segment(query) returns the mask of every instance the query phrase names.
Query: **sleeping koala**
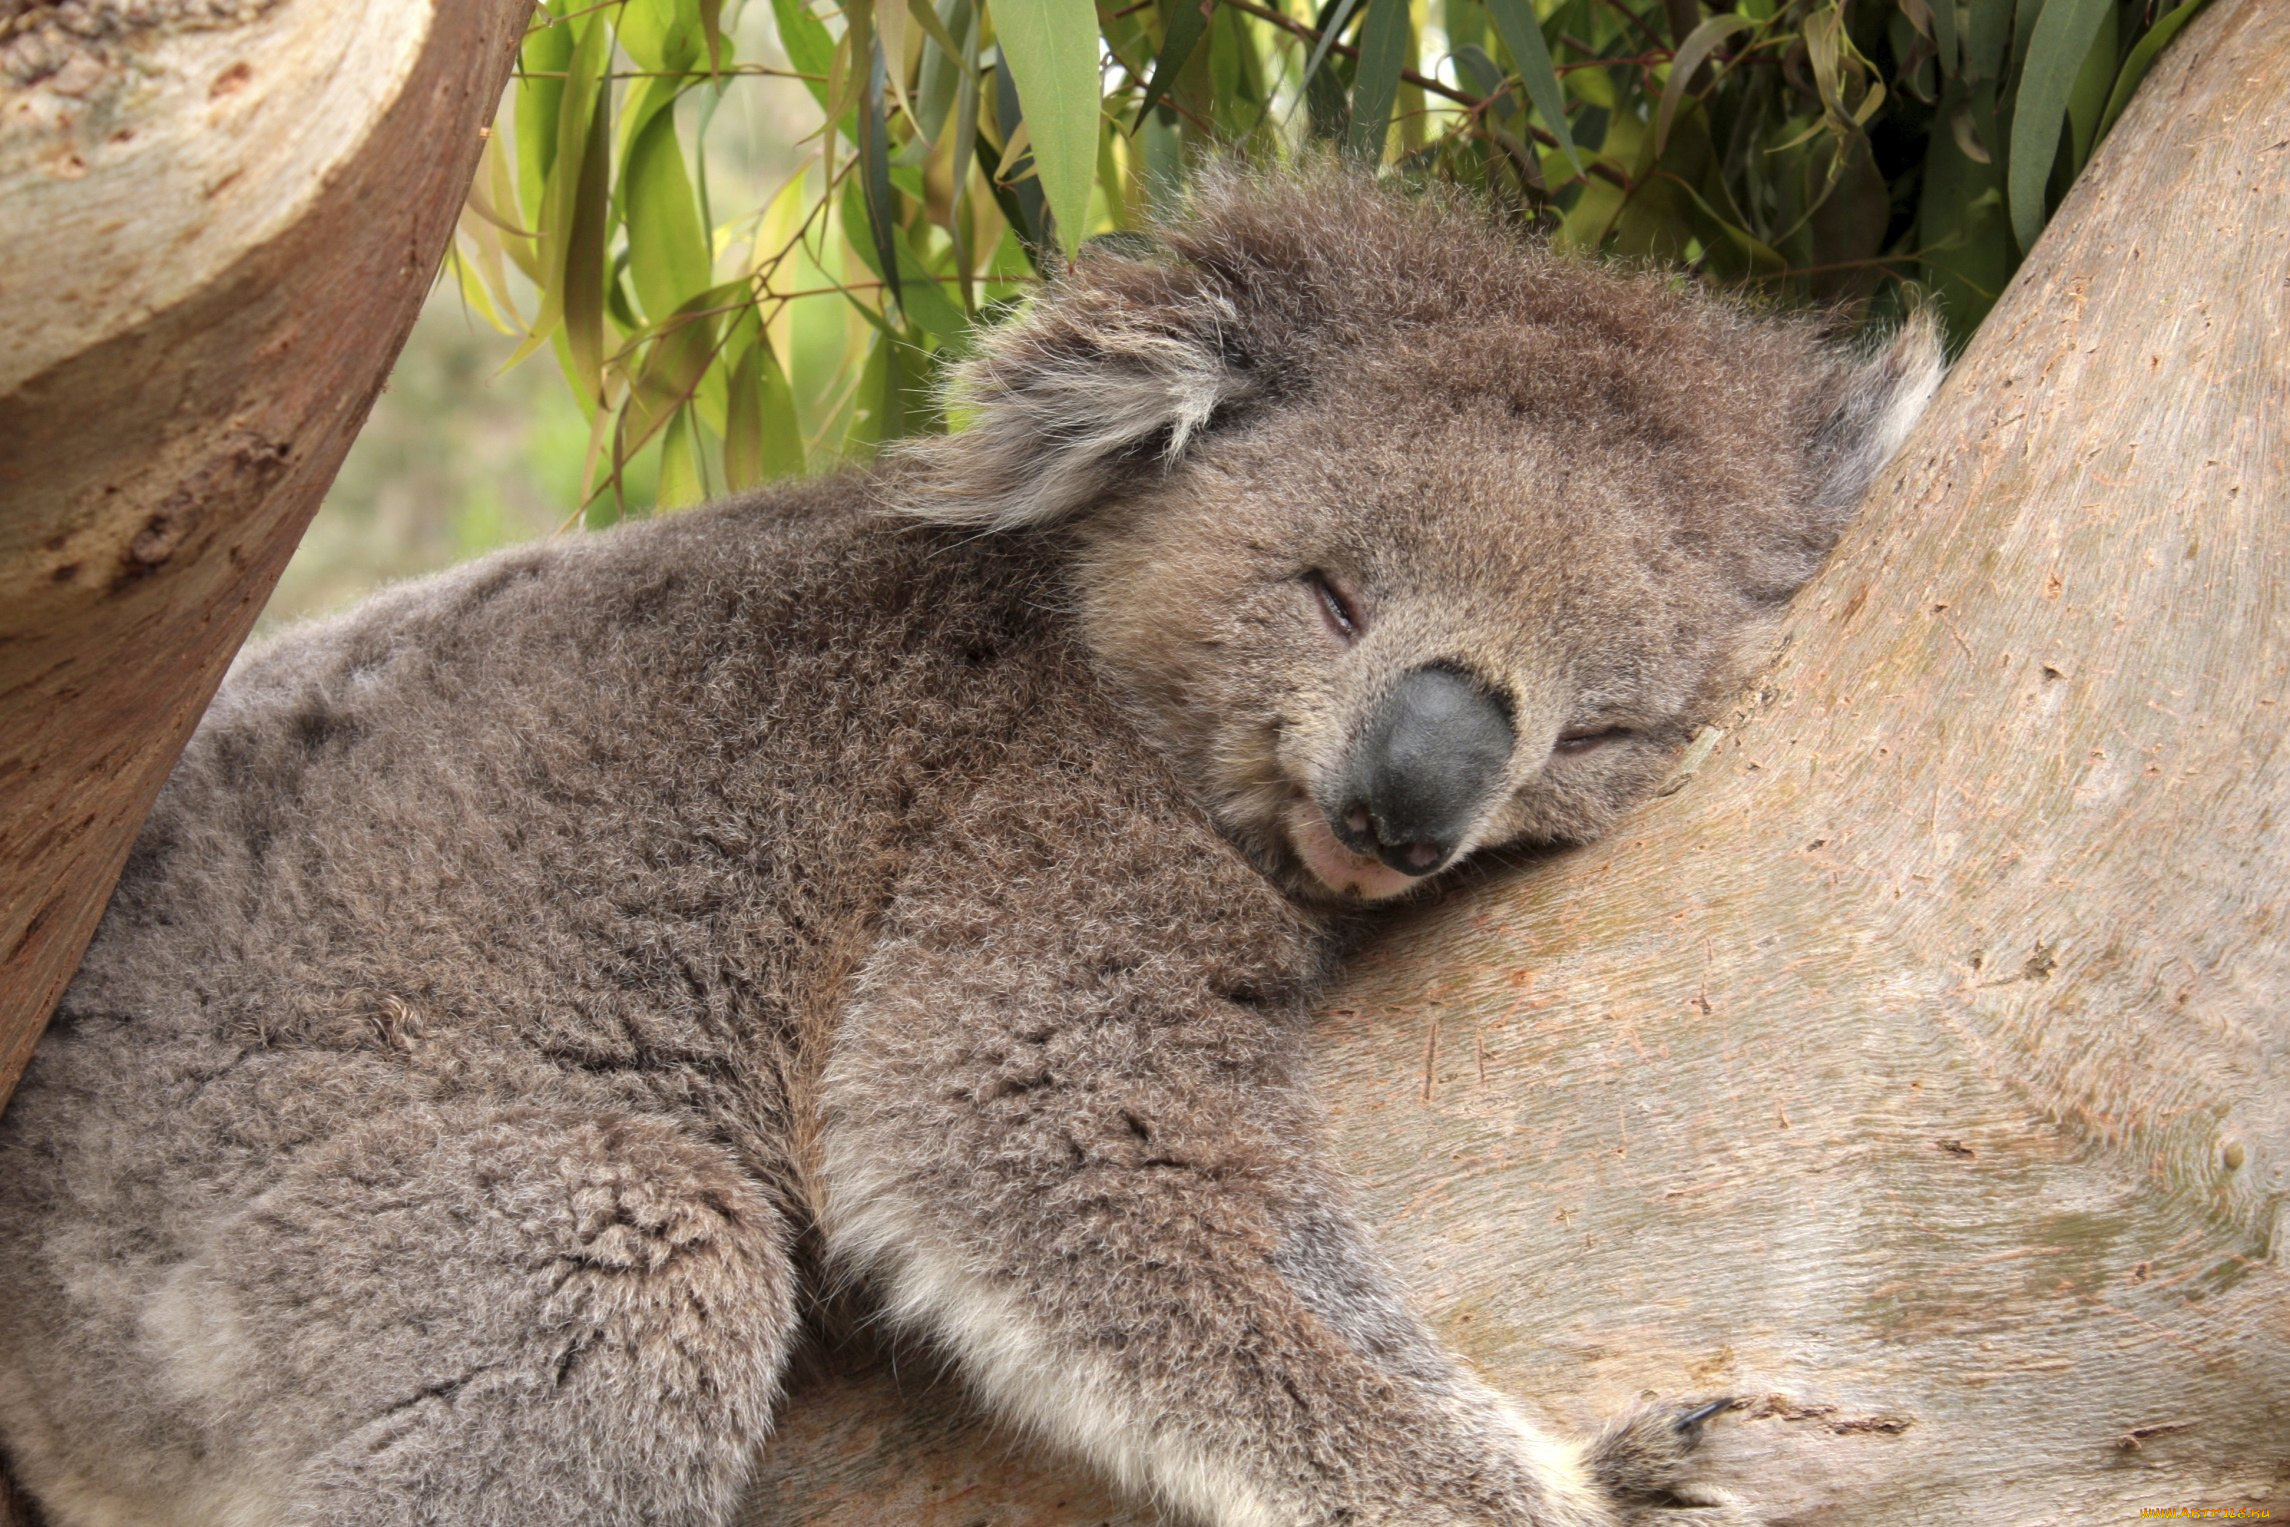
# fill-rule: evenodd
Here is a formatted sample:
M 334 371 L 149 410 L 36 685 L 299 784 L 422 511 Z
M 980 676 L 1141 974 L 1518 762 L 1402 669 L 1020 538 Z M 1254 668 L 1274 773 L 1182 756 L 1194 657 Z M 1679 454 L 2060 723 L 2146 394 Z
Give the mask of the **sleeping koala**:
M 1936 384 L 1940 355 L 1926 324 L 1871 359 L 1667 281 L 1556 258 L 1457 205 L 1326 172 L 1212 178 L 1145 253 L 1094 250 L 960 370 L 954 431 L 886 467 L 488 559 L 292 634 L 241 661 L 182 758 L 0 1131 L 0 1450 L 52 1524 L 724 1524 L 733 1515 L 809 1302 L 837 1277 L 950 1357 L 985 1404 L 1203 1523 L 1603 1527 L 1719 1501 L 1688 1474 L 1706 1402 L 1650 1406 L 1583 1446 L 1545 1435 L 1437 1344 L 1377 1259 L 1317 1151 L 1303 1076 L 1309 1005 L 1364 905 L 1417 895 L 1476 850 L 1597 835 L 1723 699 Z

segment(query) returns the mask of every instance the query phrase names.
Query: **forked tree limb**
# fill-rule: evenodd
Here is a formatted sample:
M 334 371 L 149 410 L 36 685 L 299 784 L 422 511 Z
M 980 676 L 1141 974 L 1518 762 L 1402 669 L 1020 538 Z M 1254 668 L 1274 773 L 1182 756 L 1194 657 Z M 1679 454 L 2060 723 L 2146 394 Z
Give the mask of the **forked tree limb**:
M 1826 573 L 1798 602 L 1785 654 L 1683 787 L 1602 846 L 1532 865 L 1399 928 L 1326 1012 L 1323 1074 L 1334 1134 L 1387 1249 L 1444 1335 L 1498 1381 L 1582 1427 L 1647 1391 L 1743 1397 L 1712 1437 L 1721 1477 L 1786 1523 L 2131 1522 L 2142 1505 L 2290 1506 L 2290 1293 L 2282 1247 L 2290 1165 L 2290 229 L 2290 5 L 2221 0 L 2169 50 L 1985 326 Z M 980 1421 L 919 1353 L 857 1373 L 841 1352 L 796 1386 L 752 1503 L 751 1522 L 1030 1527 L 1155 1519 Z
M 81 0 L 78 19 L 102 21 L 97 36 L 33 35 L 50 0 L 30 0 L 0 56 L 0 959 L 0 1100 L 14 1084 L 48 1011 L 75 968 L 151 800 L 257 614 L 387 375 L 437 269 L 530 7 L 530 0 Z

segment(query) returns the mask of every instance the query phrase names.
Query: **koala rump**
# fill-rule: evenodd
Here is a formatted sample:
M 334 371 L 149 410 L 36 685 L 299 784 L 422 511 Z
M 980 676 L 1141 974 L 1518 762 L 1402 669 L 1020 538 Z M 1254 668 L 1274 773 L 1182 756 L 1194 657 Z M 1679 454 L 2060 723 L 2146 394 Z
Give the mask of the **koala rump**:
M 152 813 L 94 942 L 0 1127 L 0 1451 L 52 1523 L 728 1523 L 769 1425 L 788 1351 L 826 1282 L 849 1279 L 883 1316 L 945 1352 L 984 1403 L 1184 1513 L 1215 1524 L 1613 1524 L 1699 1507 L 1701 1520 L 1748 1519 L 1692 1475 L 1708 1402 L 1647 1407 L 1584 1446 L 1546 1435 L 1441 1349 L 1375 1256 L 1317 1151 L 1302 1064 L 1309 1000 L 1364 903 L 1424 893 L 1476 851 L 1600 833 L 1734 687 L 1784 599 L 1812 572 L 1939 376 L 1929 323 L 1866 355 L 1667 281 L 1559 258 L 1441 196 L 1410 196 L 1320 169 L 1284 179 L 1215 174 L 1147 247 L 1091 250 L 959 370 L 952 431 L 886 466 L 587 538 L 510 551 L 288 634 L 238 663 Z

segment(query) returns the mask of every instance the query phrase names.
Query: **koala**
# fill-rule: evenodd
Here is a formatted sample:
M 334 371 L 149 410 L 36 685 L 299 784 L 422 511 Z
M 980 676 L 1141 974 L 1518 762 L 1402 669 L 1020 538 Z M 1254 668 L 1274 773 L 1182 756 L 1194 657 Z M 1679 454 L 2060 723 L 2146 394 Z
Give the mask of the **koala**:
M 949 431 L 878 466 L 599 534 L 507 551 L 285 635 L 236 664 L 158 801 L 87 955 L 0 1126 L 0 1451 L 53 1527 L 728 1524 L 769 1434 L 791 1346 L 839 1293 L 948 1358 L 983 1404 L 1182 1516 L 1218 1527 L 1570 1527 L 1749 1518 L 1695 1476 L 1694 1443 L 1722 1396 L 1652 1403 L 1583 1442 L 1546 1430 L 1439 1345 L 1350 1211 L 1304 1084 L 1312 998 L 1385 905 L 1439 894 L 1457 865 L 1500 846 L 1581 842 L 1607 828 L 1736 685 L 1937 382 L 1941 355 L 1928 322 L 1870 353 L 1669 280 L 1555 255 L 1453 197 L 1310 171 L 1215 174 L 1141 246 L 1090 249 L 956 369 Z

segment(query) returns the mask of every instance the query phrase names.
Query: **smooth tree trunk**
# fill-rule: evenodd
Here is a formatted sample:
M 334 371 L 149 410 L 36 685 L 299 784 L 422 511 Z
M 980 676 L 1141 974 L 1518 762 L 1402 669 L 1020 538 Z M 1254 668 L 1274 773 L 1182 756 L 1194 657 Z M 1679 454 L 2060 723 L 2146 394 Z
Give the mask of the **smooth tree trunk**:
M 81 0 L 65 28 L 51 0 L 6 5 L 0 37 L 0 1101 L 15 1083 L 48 1012 L 76 967 L 145 813 L 368 413 L 436 272 L 531 5 L 522 0 Z
M 1800 599 L 1778 664 L 1703 750 L 1690 779 L 1601 846 L 1522 867 L 1398 926 L 1325 1012 L 1323 1073 L 1334 1133 L 1385 1247 L 1444 1336 L 1495 1380 L 1580 1427 L 1648 1392 L 1741 1397 L 1712 1435 L 1720 1477 L 1785 1523 L 2128 1523 L 2146 1506 L 2290 1510 L 2290 1293 L 2282 1252 L 2290 1144 L 2290 442 L 2290 4 L 2220 0 L 2166 54 L 1979 335 L 1825 574 Z M 751 1504 L 751 1522 L 1031 1527 L 1156 1519 L 979 1418 L 926 1352 L 867 1363 L 838 1348 L 795 1388 Z

